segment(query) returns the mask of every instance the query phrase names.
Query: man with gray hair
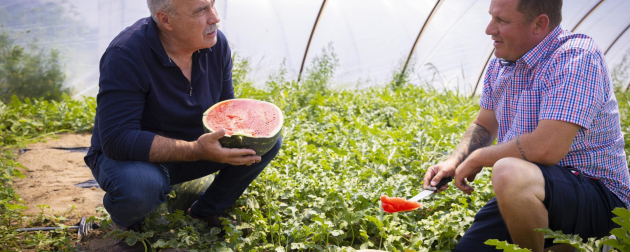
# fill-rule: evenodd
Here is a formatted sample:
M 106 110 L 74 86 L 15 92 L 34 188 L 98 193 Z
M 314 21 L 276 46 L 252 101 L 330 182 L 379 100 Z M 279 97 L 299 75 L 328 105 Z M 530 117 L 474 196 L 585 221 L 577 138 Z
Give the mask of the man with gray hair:
M 281 143 L 281 138 L 266 155 L 257 156 L 254 150 L 222 148 L 217 140 L 225 135 L 223 130 L 206 135 L 200 118 L 203 112 L 217 102 L 234 98 L 231 51 L 226 38 L 218 28 L 219 19 L 214 4 L 214 0 L 147 0 L 152 18 L 143 18 L 121 32 L 111 43 L 101 58 L 100 67 L 99 91 L 91 146 L 85 160 L 102 189 L 106 191 L 103 202 L 117 228 L 139 231 L 142 218 L 165 201 L 172 185 L 202 177 L 220 171 L 210 186 L 187 211 L 188 215 L 207 222 L 211 227 L 222 227 L 219 217 L 227 217 L 225 210 L 234 204 L 244 191 L 278 153 Z M 116 241 L 112 251 L 144 251 L 144 247 L 139 243 L 130 248 L 124 241 Z
M 159 11 L 163 12 L 169 15 L 173 15 L 172 2 L 174 0 L 147 0 L 147 4 L 152 18 L 156 23 L 158 22 L 158 18 L 156 14 Z

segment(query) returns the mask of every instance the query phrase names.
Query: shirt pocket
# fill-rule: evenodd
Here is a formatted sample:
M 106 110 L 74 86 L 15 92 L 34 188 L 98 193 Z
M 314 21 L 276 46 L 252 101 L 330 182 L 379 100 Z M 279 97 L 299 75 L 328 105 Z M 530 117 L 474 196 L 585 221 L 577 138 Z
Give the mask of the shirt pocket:
M 521 92 L 518 96 L 515 109 L 513 107 L 514 114 L 514 118 L 512 122 L 511 132 L 513 137 L 526 133 L 530 133 L 537 127 L 540 109 L 541 95 L 540 90 L 526 90 Z

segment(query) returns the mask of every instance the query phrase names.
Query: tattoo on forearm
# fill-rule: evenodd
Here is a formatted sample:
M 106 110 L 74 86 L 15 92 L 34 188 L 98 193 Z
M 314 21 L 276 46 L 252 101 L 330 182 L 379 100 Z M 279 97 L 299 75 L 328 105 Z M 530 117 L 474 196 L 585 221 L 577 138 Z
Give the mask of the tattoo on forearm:
M 470 151 L 475 150 L 479 148 L 485 147 L 491 144 L 492 144 L 493 140 L 491 133 L 483 127 L 481 126 L 476 126 L 474 130 L 470 145 L 469 146 Z
M 473 125 L 469 127 L 465 134 L 461 143 L 459 144 L 454 152 L 454 154 L 457 158 L 460 163 L 467 158 L 469 154 L 478 149 L 490 145 L 494 140 L 491 133 L 483 127 L 474 123 Z
M 524 151 L 520 145 L 521 145 L 520 139 L 519 141 L 520 136 L 519 135 L 516 139 L 516 144 L 520 154 L 523 158 L 525 161 L 529 161 L 526 156 Z

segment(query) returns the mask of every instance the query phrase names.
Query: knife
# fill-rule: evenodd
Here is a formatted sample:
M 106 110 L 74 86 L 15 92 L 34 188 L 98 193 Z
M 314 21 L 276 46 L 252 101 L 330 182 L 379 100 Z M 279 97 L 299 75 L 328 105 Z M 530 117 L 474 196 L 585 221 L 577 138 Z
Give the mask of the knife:
M 445 185 L 451 181 L 452 181 L 452 177 L 444 177 L 446 178 L 442 178 L 440 182 L 434 187 L 433 186 L 429 186 L 424 190 L 415 196 L 408 200 L 409 201 L 418 201 L 436 192 L 437 190 Z

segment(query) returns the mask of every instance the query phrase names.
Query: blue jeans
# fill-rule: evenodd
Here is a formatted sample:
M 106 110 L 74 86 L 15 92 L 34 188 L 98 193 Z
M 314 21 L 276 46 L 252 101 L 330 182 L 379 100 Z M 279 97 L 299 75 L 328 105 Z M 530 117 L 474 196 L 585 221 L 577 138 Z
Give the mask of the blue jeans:
M 226 208 L 233 205 L 249 185 L 262 171 L 278 153 L 283 139 L 279 138 L 275 146 L 267 153 L 261 157 L 261 162 L 246 166 L 237 166 L 207 161 L 163 163 L 159 164 L 137 161 L 118 161 L 107 158 L 102 152 L 98 154 L 96 164 L 92 171 L 95 178 L 101 187 L 106 192 L 103 201 L 104 206 L 109 213 L 113 221 L 120 226 L 127 227 L 139 222 L 149 213 L 165 202 L 172 185 L 192 180 L 220 171 L 208 188 L 191 207 L 191 211 L 197 216 L 204 217 L 224 212 Z

